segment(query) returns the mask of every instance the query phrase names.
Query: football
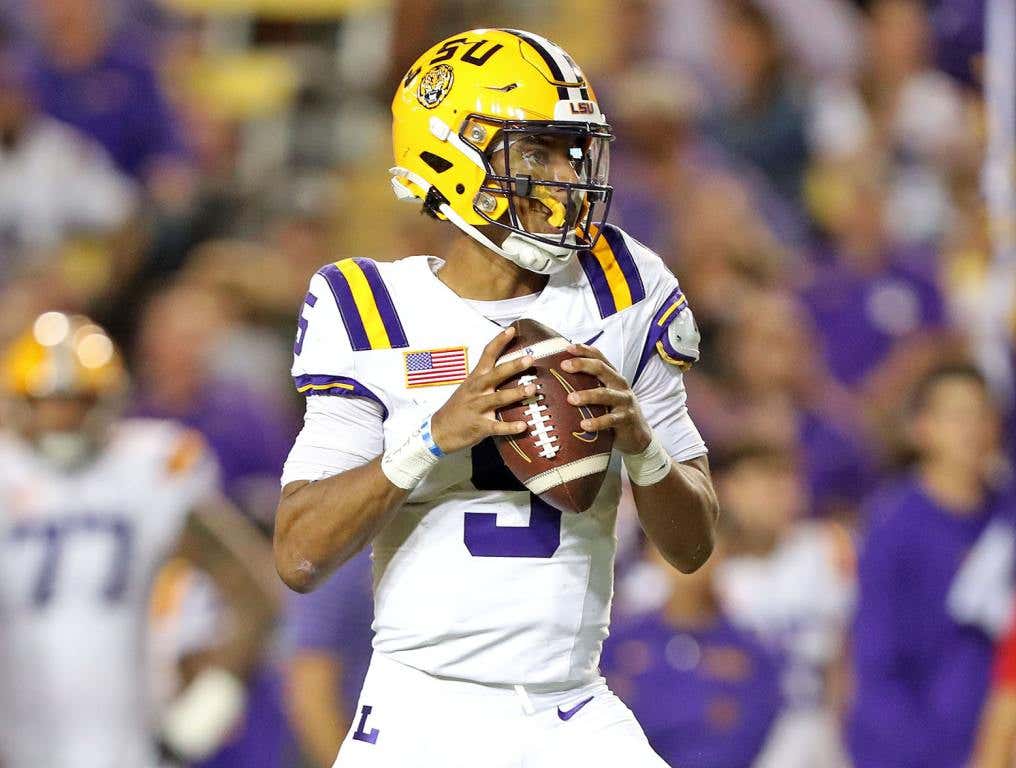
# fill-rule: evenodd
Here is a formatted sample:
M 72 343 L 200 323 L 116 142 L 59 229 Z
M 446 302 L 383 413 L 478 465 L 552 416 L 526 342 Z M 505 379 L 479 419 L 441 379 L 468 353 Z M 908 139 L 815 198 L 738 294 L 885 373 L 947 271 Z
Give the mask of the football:
M 567 372 L 561 369 L 561 363 L 572 356 L 567 350 L 569 341 L 553 330 L 533 320 L 522 319 L 515 322 L 516 334 L 502 356 L 497 360 L 498 364 L 529 354 L 534 358 L 533 366 L 501 384 L 501 389 L 534 382 L 538 390 L 532 397 L 497 411 L 497 417 L 504 421 L 525 421 L 529 426 L 528 431 L 519 435 L 498 438 L 496 442 L 503 461 L 521 483 L 545 501 L 561 511 L 580 513 L 591 507 L 605 477 L 613 442 L 613 431 L 587 432 L 579 424 L 584 419 L 604 415 L 605 406 L 575 406 L 566 401 L 569 392 L 601 386 L 599 380 L 587 374 Z

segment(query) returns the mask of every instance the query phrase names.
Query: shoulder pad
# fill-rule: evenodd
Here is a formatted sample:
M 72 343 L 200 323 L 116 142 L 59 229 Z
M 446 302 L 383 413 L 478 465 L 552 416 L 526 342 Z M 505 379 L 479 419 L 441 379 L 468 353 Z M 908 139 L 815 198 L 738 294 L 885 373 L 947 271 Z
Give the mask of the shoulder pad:
M 353 350 L 358 351 L 409 347 L 409 343 L 388 289 L 381 277 L 376 263 L 367 258 L 351 258 L 327 265 L 317 272 L 325 279 L 334 297 Z
M 683 370 L 687 370 L 699 360 L 700 334 L 692 312 L 685 296 L 678 285 L 669 295 L 652 318 L 638 366 L 633 377 L 634 383 L 654 354 L 658 354 L 664 362 L 674 365 Z
M 665 361 L 686 370 L 699 360 L 700 333 L 691 310 L 683 294 L 680 294 L 679 304 L 672 304 L 671 315 L 661 320 L 666 330 L 656 342 L 657 351 Z
M 173 476 L 180 475 L 189 471 L 205 456 L 206 448 L 205 440 L 200 433 L 192 429 L 186 429 L 178 436 L 170 451 L 166 464 L 166 471 L 168 475 Z
M 602 318 L 615 314 L 645 299 L 646 289 L 636 257 L 626 237 L 619 228 L 606 224 L 592 249 L 580 251 L 578 258 L 592 289 Z

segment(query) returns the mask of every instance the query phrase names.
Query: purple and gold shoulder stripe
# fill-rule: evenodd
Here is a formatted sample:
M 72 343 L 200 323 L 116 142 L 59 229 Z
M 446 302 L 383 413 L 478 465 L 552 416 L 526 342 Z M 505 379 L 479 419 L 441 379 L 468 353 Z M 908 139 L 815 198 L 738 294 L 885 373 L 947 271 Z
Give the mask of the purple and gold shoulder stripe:
M 389 292 L 379 273 L 378 267 L 371 259 L 352 257 L 323 267 L 319 272 L 326 280 L 332 292 L 354 351 L 403 348 L 408 346 L 408 340 Z
M 620 230 L 610 225 L 605 225 L 593 248 L 579 252 L 579 260 L 592 289 L 601 317 L 606 318 L 643 300 L 647 294 L 633 255 Z
M 687 371 L 699 358 L 698 347 L 699 333 L 686 298 L 678 286 L 668 297 L 654 315 L 633 380 L 635 381 L 654 354 L 659 354 L 664 361 Z
M 356 397 L 363 397 L 374 401 L 382 407 L 383 418 L 387 418 L 388 412 L 386 405 L 374 392 L 355 379 L 349 377 L 328 375 L 305 374 L 295 376 L 294 381 L 297 391 L 306 396 L 322 395 Z

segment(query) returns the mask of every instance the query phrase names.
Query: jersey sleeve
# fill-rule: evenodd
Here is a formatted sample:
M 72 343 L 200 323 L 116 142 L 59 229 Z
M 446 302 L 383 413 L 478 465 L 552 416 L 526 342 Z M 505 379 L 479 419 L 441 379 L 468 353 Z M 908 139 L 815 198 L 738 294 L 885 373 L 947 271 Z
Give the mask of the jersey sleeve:
M 666 364 L 659 358 L 651 358 L 633 389 L 645 418 L 667 452 L 676 461 L 686 461 L 708 453 L 707 448 L 688 411 L 687 399 L 682 370 L 675 366 Z
M 676 278 L 659 256 L 633 238 L 620 233 L 645 287 L 645 298 L 625 313 L 628 364 L 624 365 L 643 414 L 667 451 L 676 461 L 685 461 L 707 453 L 706 447 L 688 411 L 683 375 L 699 358 L 699 333 L 690 306 Z
M 283 486 L 297 480 L 319 480 L 367 463 L 383 450 L 383 421 L 387 416 L 387 407 L 383 400 L 357 378 L 355 354 L 349 330 L 339 309 L 335 280 L 329 279 L 329 266 L 314 274 L 302 307 L 294 347 L 293 378 L 297 390 L 307 398 L 304 424 L 284 465 L 281 481 Z
M 659 256 L 638 242 L 626 236 L 647 287 L 646 299 L 632 310 L 630 338 L 640 344 L 632 382 L 637 382 L 650 361 L 656 358 L 684 372 L 698 362 L 700 335 L 691 307 L 677 279 Z
M 292 373 L 297 391 L 307 397 L 329 396 L 365 398 L 375 401 L 387 415 L 386 406 L 379 396 L 357 379 L 355 367 L 356 362 L 349 331 L 346 327 L 335 293 L 337 285 L 331 274 L 335 270 L 330 266 L 322 269 L 313 276 L 299 315 L 294 350 Z

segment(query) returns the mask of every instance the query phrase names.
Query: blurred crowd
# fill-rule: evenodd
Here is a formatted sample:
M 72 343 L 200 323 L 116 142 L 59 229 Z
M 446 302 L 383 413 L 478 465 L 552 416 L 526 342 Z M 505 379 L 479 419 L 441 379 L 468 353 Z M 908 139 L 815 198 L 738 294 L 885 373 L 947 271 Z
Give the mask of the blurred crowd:
M 586 69 L 618 137 L 612 147 L 613 221 L 661 254 L 681 281 L 702 332 L 702 362 L 686 377 L 691 413 L 706 440 L 723 511 L 719 547 L 707 566 L 691 577 L 676 573 L 644 546 L 630 507 L 621 511 L 617 596 L 602 670 L 669 764 L 683 768 L 947 768 L 1008 766 L 1016 749 L 1016 639 L 1010 638 L 1016 503 L 1010 486 L 1015 432 L 1010 382 L 975 365 L 992 277 L 991 221 L 981 184 L 988 132 L 983 83 L 984 3 L 976 0 L 557 0 L 290 3 L 127 0 L 0 0 L 0 343 L 47 309 L 85 312 L 103 324 L 125 351 L 133 374 L 130 413 L 176 419 L 202 432 L 219 460 L 225 493 L 269 535 L 281 466 L 303 413 L 288 376 L 296 314 L 311 274 L 324 263 L 355 255 L 384 260 L 441 250 L 441 225 L 390 198 L 388 101 L 405 66 L 433 41 L 472 25 L 530 28 L 560 42 Z M 328 766 L 351 717 L 370 650 L 370 577 L 366 554 L 346 565 L 318 593 L 293 597 L 258 676 L 246 724 L 210 766 Z M 214 631 L 214 609 L 196 597 L 176 607 L 196 628 L 178 654 Z

